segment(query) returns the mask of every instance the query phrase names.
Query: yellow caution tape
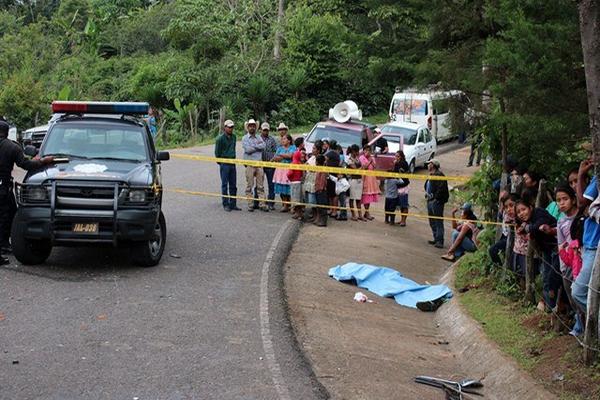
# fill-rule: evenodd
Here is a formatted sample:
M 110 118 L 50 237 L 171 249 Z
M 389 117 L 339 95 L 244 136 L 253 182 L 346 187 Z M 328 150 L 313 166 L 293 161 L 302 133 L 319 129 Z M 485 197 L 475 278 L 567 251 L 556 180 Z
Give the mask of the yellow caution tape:
M 350 211 L 357 211 L 366 212 L 365 208 L 360 210 L 355 208 L 313 204 L 289 201 L 285 202 L 281 200 L 275 200 L 257 199 L 252 197 L 233 195 L 223 195 L 219 193 L 187 190 L 188 189 L 173 188 L 175 189 L 163 189 L 164 192 L 168 192 L 198 196 L 217 197 L 222 197 L 241 200 L 246 200 L 264 202 L 271 202 L 285 205 L 332 209 L 338 210 L 343 209 Z M 369 208 L 368 213 L 382 214 L 411 217 L 427 219 L 431 219 L 461 222 L 465 220 L 459 218 L 439 216 L 432 216 L 425 214 L 420 214 L 396 212 L 388 212 L 383 210 Z M 502 225 L 502 222 L 492 221 L 481 221 L 479 220 L 475 223 L 485 225 Z
M 176 153 L 172 153 L 170 157 L 189 160 L 213 162 L 265 168 L 276 168 L 328 173 L 349 175 L 372 176 L 382 178 L 404 178 L 417 180 L 446 181 L 458 181 L 465 182 L 471 179 L 467 176 L 437 176 L 399 173 L 377 170 L 354 169 L 323 166 L 315 166 L 304 164 L 297 164 L 273 162 L 238 159 L 219 158 L 210 156 L 195 155 Z

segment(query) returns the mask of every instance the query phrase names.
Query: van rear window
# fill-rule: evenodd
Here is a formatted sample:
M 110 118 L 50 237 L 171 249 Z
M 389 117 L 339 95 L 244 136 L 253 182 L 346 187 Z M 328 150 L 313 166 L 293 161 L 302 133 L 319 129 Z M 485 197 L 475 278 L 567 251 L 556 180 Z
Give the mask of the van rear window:
M 394 99 L 393 104 L 393 113 L 397 115 L 402 115 L 425 116 L 428 114 L 428 108 L 426 100 L 422 100 L 406 98 L 404 99 Z

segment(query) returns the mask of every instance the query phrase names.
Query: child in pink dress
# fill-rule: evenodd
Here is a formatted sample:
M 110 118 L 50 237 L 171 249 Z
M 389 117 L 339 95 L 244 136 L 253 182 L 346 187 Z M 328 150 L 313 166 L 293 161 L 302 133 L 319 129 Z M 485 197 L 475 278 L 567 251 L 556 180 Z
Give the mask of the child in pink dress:
M 365 209 L 364 219 L 371 220 L 375 219 L 369 213 L 370 204 L 378 202 L 379 194 L 379 183 L 376 176 L 363 176 L 363 191 L 361 201 Z M 370 146 L 367 145 L 363 147 L 363 153 L 359 159 L 362 169 L 371 170 L 375 170 L 375 160 L 372 155 Z

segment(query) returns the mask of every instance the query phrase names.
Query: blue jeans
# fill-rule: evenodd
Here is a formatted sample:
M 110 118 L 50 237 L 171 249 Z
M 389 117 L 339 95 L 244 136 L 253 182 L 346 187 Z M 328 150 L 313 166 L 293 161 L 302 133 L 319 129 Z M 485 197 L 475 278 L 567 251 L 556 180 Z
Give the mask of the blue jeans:
M 340 209 L 339 210 L 339 217 L 342 218 L 347 218 L 347 212 L 346 205 L 347 207 L 346 200 L 346 192 L 343 192 L 338 195 L 338 201 Z
M 548 307 L 553 308 L 556 306 L 556 302 L 558 291 L 562 284 L 562 276 L 560 273 L 560 267 L 558 255 L 557 251 L 544 251 L 542 254 L 543 263 L 541 271 L 542 273 L 543 291 L 544 301 Z
M 273 178 L 275 170 L 274 168 L 263 168 L 265 176 L 266 176 L 268 187 L 268 193 L 267 200 L 268 198 L 267 204 L 270 205 L 274 204 L 273 200 L 275 199 L 275 186 L 273 180 Z
M 433 234 L 433 239 L 435 242 L 443 245 L 444 241 L 444 225 L 443 220 L 439 219 L 429 219 L 429 223 Z M 444 204 L 436 200 L 431 200 L 427 202 L 427 207 L 428 215 L 433 216 L 442 217 L 443 215 Z
M 237 185 L 236 168 L 234 164 L 220 164 L 221 191 L 222 195 L 226 196 L 228 195 L 233 196 L 237 196 Z M 227 207 L 231 208 L 236 207 L 236 199 L 234 198 L 222 197 L 222 203 L 223 207 Z
M 500 265 L 502 262 L 500 258 L 499 253 L 505 253 L 506 249 L 507 237 L 503 235 L 502 235 L 499 241 L 495 243 L 491 246 L 490 247 L 488 251 L 491 259 L 495 264 Z
M 477 248 L 474 242 L 469 237 L 465 236 L 462 240 L 460 244 L 454 252 L 455 257 L 460 257 L 466 252 L 476 252 Z M 458 230 L 453 230 L 452 235 L 452 242 L 453 245 L 460 233 Z
M 588 293 L 588 287 L 592 273 L 594 263 L 596 255 L 596 249 L 584 247 L 582 254 L 582 268 L 580 272 L 572 286 L 571 290 L 573 299 L 581 306 L 583 310 L 586 310 Z

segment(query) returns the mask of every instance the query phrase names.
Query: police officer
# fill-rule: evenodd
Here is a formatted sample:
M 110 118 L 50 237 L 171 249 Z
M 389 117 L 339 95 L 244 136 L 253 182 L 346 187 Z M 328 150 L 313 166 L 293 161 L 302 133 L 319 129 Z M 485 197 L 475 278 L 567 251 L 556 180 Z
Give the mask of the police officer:
M 26 159 L 20 146 L 8 138 L 9 126 L 6 121 L 0 120 L 0 245 L 2 254 L 9 254 L 12 250 L 9 239 L 10 235 L 12 222 L 17 208 L 12 187 L 12 172 L 14 164 L 24 169 L 29 170 L 36 169 L 53 162 L 53 157 L 45 157 L 40 160 L 32 160 Z M 0 254 L 0 265 L 8 264 L 9 260 L 5 257 Z

